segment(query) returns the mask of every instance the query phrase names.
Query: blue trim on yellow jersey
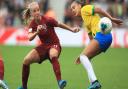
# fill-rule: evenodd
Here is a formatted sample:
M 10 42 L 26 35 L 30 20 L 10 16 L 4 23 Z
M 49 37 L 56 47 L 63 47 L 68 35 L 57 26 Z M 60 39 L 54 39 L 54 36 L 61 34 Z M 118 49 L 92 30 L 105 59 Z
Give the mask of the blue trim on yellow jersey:
M 97 32 L 95 37 L 93 38 L 98 41 L 101 51 L 104 52 L 109 48 L 112 42 L 112 37 L 111 33 L 104 34 L 100 32 Z

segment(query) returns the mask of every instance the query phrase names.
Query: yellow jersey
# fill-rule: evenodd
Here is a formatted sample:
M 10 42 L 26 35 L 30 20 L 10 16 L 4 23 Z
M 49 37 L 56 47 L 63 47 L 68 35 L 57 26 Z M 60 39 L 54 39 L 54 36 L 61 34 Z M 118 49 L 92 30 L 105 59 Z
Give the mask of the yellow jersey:
M 86 5 L 82 7 L 81 10 L 81 16 L 84 22 L 84 26 L 86 26 L 88 34 L 92 34 L 92 36 L 96 36 L 94 35 L 98 32 L 100 32 L 98 25 L 98 24 L 100 20 L 100 16 L 99 15 L 94 13 L 94 5 Z

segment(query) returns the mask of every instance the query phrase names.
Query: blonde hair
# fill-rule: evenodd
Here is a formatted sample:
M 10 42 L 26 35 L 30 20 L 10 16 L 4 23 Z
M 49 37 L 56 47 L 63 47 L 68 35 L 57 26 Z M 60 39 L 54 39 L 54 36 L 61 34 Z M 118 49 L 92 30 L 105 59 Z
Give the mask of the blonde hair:
M 33 5 L 40 5 L 36 2 L 30 2 L 32 3 L 28 4 L 27 8 L 23 11 L 23 15 L 24 23 L 27 25 L 32 19 L 31 12 Z

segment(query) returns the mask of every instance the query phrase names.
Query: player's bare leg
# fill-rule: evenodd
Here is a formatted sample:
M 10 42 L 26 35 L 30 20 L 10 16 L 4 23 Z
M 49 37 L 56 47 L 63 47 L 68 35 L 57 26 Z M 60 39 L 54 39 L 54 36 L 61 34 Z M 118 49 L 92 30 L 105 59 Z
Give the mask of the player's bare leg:
M 81 54 L 80 56 L 76 61 L 77 65 L 78 64 L 81 62 L 86 70 L 88 74 L 88 77 L 91 83 L 91 86 L 90 84 L 89 89 L 99 89 L 101 86 L 97 79 L 92 66 L 91 61 L 90 63 L 91 58 L 92 58 L 101 53 L 100 49 L 99 48 L 99 44 L 94 38 L 90 43 Z
M 58 57 L 59 53 L 57 49 L 53 48 L 51 48 L 49 52 L 50 58 L 53 68 L 56 78 L 58 82 L 58 84 L 60 89 L 64 89 L 64 88 L 66 85 L 66 81 L 61 79 L 61 75 L 60 66 L 58 59 Z

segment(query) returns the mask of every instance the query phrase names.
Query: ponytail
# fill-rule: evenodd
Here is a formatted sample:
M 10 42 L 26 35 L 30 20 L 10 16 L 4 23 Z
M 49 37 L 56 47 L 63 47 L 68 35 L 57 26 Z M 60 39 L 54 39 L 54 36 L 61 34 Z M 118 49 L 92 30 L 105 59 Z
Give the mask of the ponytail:
M 26 24 L 26 25 L 30 22 L 31 16 L 30 8 L 28 8 L 24 10 L 23 13 L 24 24 Z

